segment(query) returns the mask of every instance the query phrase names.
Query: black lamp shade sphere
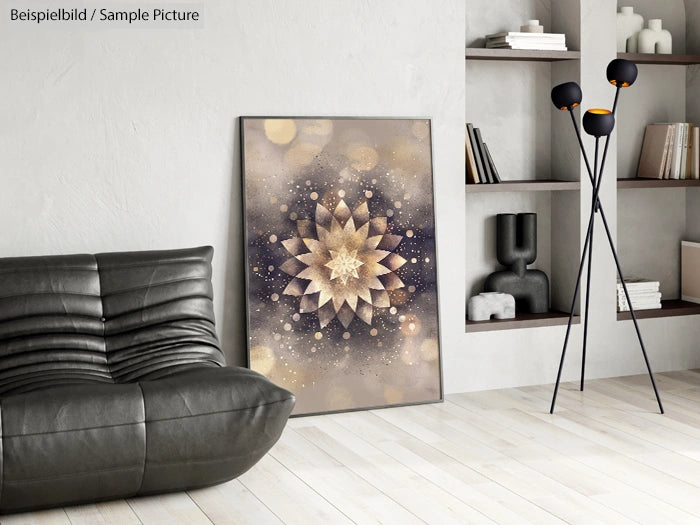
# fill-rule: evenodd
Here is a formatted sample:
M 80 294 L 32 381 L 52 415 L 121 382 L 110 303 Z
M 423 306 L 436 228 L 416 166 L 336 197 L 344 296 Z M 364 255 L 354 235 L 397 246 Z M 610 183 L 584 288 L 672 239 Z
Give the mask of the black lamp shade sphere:
M 583 117 L 583 126 L 587 134 L 597 137 L 606 136 L 612 132 L 615 124 L 615 119 L 613 115 L 609 110 L 599 109 L 591 109 L 586 112 Z
M 580 86 L 575 82 L 567 82 L 554 87 L 551 92 L 551 98 L 554 105 L 561 110 L 570 110 L 579 105 L 582 100 L 582 92 Z
M 618 87 L 629 87 L 635 82 L 638 72 L 637 66 L 631 61 L 623 59 L 614 59 L 609 64 L 606 71 L 607 78 L 610 83 Z

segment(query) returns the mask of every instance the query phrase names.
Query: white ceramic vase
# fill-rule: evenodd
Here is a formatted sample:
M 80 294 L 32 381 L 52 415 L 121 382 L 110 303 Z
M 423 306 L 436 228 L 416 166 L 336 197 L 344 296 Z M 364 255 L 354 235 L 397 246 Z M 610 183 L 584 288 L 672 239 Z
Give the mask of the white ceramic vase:
M 636 53 L 638 48 L 638 34 L 643 28 L 644 20 L 642 16 L 634 13 L 634 8 L 629 6 L 620 7 L 621 11 L 617 15 L 617 52 L 625 52 Z
M 662 19 L 650 19 L 648 22 L 648 28 L 640 31 L 638 39 L 638 53 L 649 53 L 668 54 L 672 53 L 672 37 L 669 31 L 662 29 Z

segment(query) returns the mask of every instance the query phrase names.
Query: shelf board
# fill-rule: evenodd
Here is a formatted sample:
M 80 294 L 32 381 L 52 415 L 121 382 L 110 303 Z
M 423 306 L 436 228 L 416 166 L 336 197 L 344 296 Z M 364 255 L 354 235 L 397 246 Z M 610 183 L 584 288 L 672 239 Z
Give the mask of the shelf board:
M 515 319 L 480 321 L 466 321 L 465 329 L 466 333 L 541 327 L 567 325 L 569 314 L 555 311 L 542 314 L 533 314 L 523 313 L 516 315 Z M 662 309 L 643 310 L 635 311 L 638 320 L 643 319 L 695 315 L 700 315 L 700 304 L 679 300 L 667 300 L 662 302 Z M 631 320 L 631 314 L 627 312 L 617 312 L 617 321 Z M 573 324 L 580 324 L 580 316 L 574 316 Z
M 642 310 L 635 311 L 636 319 L 660 318 L 677 316 L 700 315 L 700 304 L 679 300 L 667 300 L 662 302 L 662 309 Z M 628 312 L 617 312 L 617 321 L 626 320 L 631 320 L 631 314 Z
M 502 320 L 493 319 L 488 321 L 466 321 L 465 332 L 469 333 L 476 332 L 529 328 L 566 325 L 570 314 L 556 311 L 549 311 L 551 312 L 538 314 L 524 313 L 517 314 L 515 318 Z M 573 320 L 573 324 L 580 324 L 580 316 L 574 316 Z
M 465 51 L 465 58 L 468 60 L 491 60 L 514 61 L 543 61 L 548 62 L 566 60 L 580 60 L 580 51 L 560 51 L 538 50 L 522 50 L 500 49 L 474 48 L 468 46 Z
M 649 64 L 672 65 L 685 65 L 700 64 L 700 55 L 672 54 L 655 54 L 633 53 L 618 53 L 617 57 L 629 60 L 638 64 Z
M 656 179 L 624 178 L 620 179 L 617 179 L 617 187 L 620 189 L 643 188 L 661 188 L 684 187 L 696 187 L 700 186 L 700 180 Z
M 580 182 L 576 181 L 566 181 L 560 180 L 548 179 L 546 180 L 535 180 L 505 181 L 494 184 L 466 184 L 466 193 L 494 192 L 515 192 L 538 191 L 555 191 L 580 190 Z

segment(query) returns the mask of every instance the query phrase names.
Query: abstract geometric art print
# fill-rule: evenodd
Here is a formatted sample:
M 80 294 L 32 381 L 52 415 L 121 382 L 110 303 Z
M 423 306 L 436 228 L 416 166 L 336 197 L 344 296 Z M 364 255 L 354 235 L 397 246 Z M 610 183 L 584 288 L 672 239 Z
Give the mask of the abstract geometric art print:
M 246 227 L 249 366 L 298 396 L 294 414 L 311 414 L 436 401 L 442 398 L 438 310 L 430 119 L 298 118 L 241 118 Z

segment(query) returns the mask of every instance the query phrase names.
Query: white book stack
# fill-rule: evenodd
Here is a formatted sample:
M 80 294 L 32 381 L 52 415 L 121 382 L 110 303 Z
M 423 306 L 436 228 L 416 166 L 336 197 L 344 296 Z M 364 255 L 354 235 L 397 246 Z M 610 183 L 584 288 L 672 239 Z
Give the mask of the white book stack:
M 565 34 L 545 33 L 519 32 L 502 32 L 485 36 L 486 42 L 485 48 L 506 49 L 535 50 L 545 50 L 566 51 Z
M 660 285 L 659 281 L 654 281 L 646 279 L 632 278 L 625 279 L 633 309 L 636 310 L 661 309 L 661 293 L 659 290 Z M 618 278 L 617 287 L 617 299 L 618 311 L 622 312 L 630 310 L 629 304 L 625 295 L 622 284 Z

